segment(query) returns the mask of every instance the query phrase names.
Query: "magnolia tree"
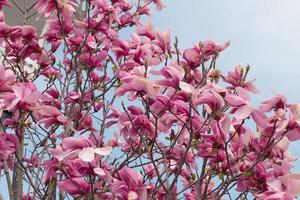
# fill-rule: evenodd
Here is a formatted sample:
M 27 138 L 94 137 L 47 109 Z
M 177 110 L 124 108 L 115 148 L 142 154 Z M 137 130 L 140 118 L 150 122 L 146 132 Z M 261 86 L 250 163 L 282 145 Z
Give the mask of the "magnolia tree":
M 4 14 L 0 18 L 0 39 L 2 50 L 0 70 L 0 108 L 1 122 L 0 145 L 1 194 L 9 196 L 10 200 L 32 200 L 77 199 L 102 200 L 106 199 L 133 200 L 157 199 L 162 200 L 246 199 L 293 200 L 300 191 L 300 174 L 290 173 L 295 159 L 287 152 L 289 142 L 300 139 L 300 104 L 289 104 L 284 96 L 279 94 L 263 102 L 257 108 L 250 103 L 250 93 L 259 93 L 251 80 L 246 80 L 250 67 L 237 66 L 224 75 L 216 66 L 219 55 L 228 46 L 228 42 L 219 45 L 212 41 L 202 41 L 185 50 L 179 50 L 177 38 L 171 39 L 170 31 L 160 31 L 153 28 L 151 24 L 143 24 L 144 19 L 155 6 L 160 11 L 164 6 L 160 0 L 38 0 L 32 5 L 20 6 L 16 1 L 0 0 L 0 8 L 17 7 L 24 15 L 24 25 L 12 26 L 6 24 Z M 25 24 L 29 18 L 36 15 L 45 22 L 44 31 L 39 35 L 35 28 Z M 130 37 L 124 38 L 124 30 L 133 32 Z M 29 10 L 35 14 L 28 15 Z

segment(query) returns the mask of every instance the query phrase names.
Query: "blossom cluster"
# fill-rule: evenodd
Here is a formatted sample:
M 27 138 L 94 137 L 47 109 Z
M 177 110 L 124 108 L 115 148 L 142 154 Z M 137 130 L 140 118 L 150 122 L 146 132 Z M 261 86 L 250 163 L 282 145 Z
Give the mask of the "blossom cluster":
M 295 159 L 288 151 L 289 143 L 300 139 L 300 104 L 290 104 L 284 95 L 278 94 L 257 106 L 251 104 L 251 97 L 259 93 L 252 80 L 248 80 L 249 66 L 238 65 L 227 73 L 222 73 L 217 64 L 218 59 L 230 43 L 218 44 L 210 40 L 197 43 L 189 48 L 180 51 L 177 38 L 172 42 L 170 30 L 161 31 L 154 28 L 151 23 L 143 23 L 143 18 L 150 14 L 153 5 L 158 11 L 165 7 L 161 0 L 39 0 L 29 8 L 34 10 L 45 20 L 47 31 L 40 36 L 32 25 L 12 26 L 5 23 L 5 16 L 0 16 L 0 44 L 4 48 L 0 68 L 0 110 L 1 122 L 0 145 L 0 169 L 6 171 L 11 170 L 14 177 L 12 185 L 8 172 L 7 183 L 11 199 L 64 199 L 71 196 L 77 199 L 95 199 L 144 200 L 148 199 L 171 200 L 184 198 L 188 200 L 207 199 L 246 198 L 252 195 L 255 199 L 294 200 L 300 192 L 300 174 L 291 173 Z M 29 60 L 39 67 L 31 71 L 25 68 Z M 0 0 L 0 8 L 14 6 L 7 0 Z M 123 37 L 122 30 L 133 30 L 129 38 Z M 39 40 L 44 40 L 46 44 L 40 44 Z

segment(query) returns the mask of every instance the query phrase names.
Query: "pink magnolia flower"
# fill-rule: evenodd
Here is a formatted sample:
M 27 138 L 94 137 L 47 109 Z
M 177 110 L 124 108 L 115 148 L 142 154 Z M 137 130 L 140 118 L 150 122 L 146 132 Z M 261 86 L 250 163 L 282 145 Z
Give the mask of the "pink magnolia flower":
M 60 161 L 78 158 L 85 162 L 92 162 L 95 158 L 95 154 L 103 156 L 107 156 L 111 153 L 112 149 L 111 147 L 103 147 L 99 148 L 95 147 L 91 140 L 89 138 L 82 136 L 78 137 L 68 137 L 64 139 L 63 138 L 62 144 L 57 146 L 55 149 L 51 149 L 50 151 L 53 157 L 57 158 Z
M 118 173 L 118 178 L 114 179 L 112 185 L 111 183 L 110 188 L 113 193 L 118 198 L 116 199 L 125 200 L 146 200 L 147 198 L 147 189 L 145 185 L 143 185 L 143 183 L 142 176 L 131 169 L 127 167 L 123 167 Z
M 66 160 L 64 161 L 65 171 L 68 175 L 68 177 L 81 177 L 86 176 L 90 174 L 91 174 L 91 168 L 89 164 L 90 163 L 85 162 L 79 158 L 75 158 L 75 159 Z
M 123 144 L 120 138 L 120 134 L 116 132 L 115 131 L 112 137 L 109 141 L 108 143 L 110 147 L 111 145 L 113 148 L 116 147 L 121 146 Z
M 288 107 L 290 111 L 289 123 L 287 127 L 288 131 L 286 135 L 290 141 L 295 141 L 299 139 L 300 139 L 300 104 L 290 104 L 292 105 L 288 105 Z
M 153 0 L 152 2 L 153 2 L 155 5 L 157 10 L 161 10 L 165 7 L 163 3 L 162 4 L 162 0 Z M 151 0 L 145 0 L 145 3 L 148 3 L 152 1 Z
M 41 161 L 38 156 L 39 155 L 35 154 L 30 157 L 24 157 L 24 161 L 27 162 L 27 167 L 31 167 L 36 168 L 34 167 L 40 168 L 41 166 Z
M 200 42 L 200 44 L 196 44 L 193 48 L 187 49 L 183 52 L 183 57 L 187 62 L 190 66 L 190 67 L 194 69 L 195 68 L 198 66 L 208 58 L 211 56 L 217 56 L 219 52 L 223 51 L 224 49 L 228 47 L 230 43 L 228 42 L 225 43 L 219 46 L 215 42 L 211 41 L 207 40 L 209 41 Z
M 283 109 L 279 109 L 275 112 L 274 112 L 272 116 L 268 116 L 260 109 L 256 109 L 252 111 L 251 115 L 253 119 L 260 128 L 264 130 L 262 131 L 266 134 L 272 134 L 274 131 L 274 125 L 276 129 L 275 133 L 281 131 L 285 130 L 288 126 L 290 121 L 289 120 L 285 114 L 286 114 L 286 111 Z
M 239 65 L 237 65 L 234 70 L 231 70 L 229 71 L 227 76 L 225 78 L 224 76 L 224 81 L 232 85 L 233 86 L 228 88 L 233 89 L 236 87 L 242 87 L 248 91 L 255 93 L 258 93 L 259 91 L 253 84 L 253 83 L 255 80 L 246 81 L 246 83 L 244 79 L 245 68 Z
M 125 73 L 126 74 L 122 74 L 122 76 L 121 80 L 123 83 L 118 89 L 116 93 L 118 96 L 122 96 L 123 95 L 127 92 L 145 92 L 149 97 L 153 97 L 157 94 L 156 89 L 157 87 L 153 81 L 149 79 L 142 76 L 137 75 L 133 75 Z
M 64 34 L 68 34 L 72 32 L 74 30 L 74 26 L 72 23 L 72 18 L 67 16 L 65 16 L 63 21 L 62 22 L 58 19 L 56 18 L 52 19 L 52 18 L 47 21 L 47 22 L 49 25 L 49 29 L 43 36 L 51 45 L 51 51 L 55 52 L 60 45 L 62 41 Z M 61 24 L 61 22 L 63 25 L 63 30 Z
M 28 57 L 36 57 L 33 55 L 37 54 L 41 54 L 42 53 L 42 49 L 39 45 L 38 43 L 38 39 L 35 28 L 31 26 L 23 26 L 25 27 L 20 26 L 4 27 L 2 25 L 1 35 L 4 36 L 5 34 L 5 41 L 9 41 L 9 45 L 5 45 L 6 51 L 6 56 L 15 61 L 15 60 L 19 60 L 23 63 L 26 58 L 29 59 Z
M 105 50 L 100 51 L 97 55 L 93 54 L 89 53 L 91 52 L 84 53 L 83 52 L 79 58 L 82 62 L 87 64 L 93 67 L 100 67 L 102 62 L 104 61 L 108 54 L 109 53 Z
M 300 194 L 300 174 L 288 174 L 278 177 L 279 181 L 281 181 L 281 182 L 284 187 L 286 192 L 292 197 L 294 197 Z
M 231 94 L 227 94 L 225 98 L 225 99 L 230 106 L 234 108 L 233 111 L 233 116 L 237 118 L 238 119 L 244 119 L 250 116 L 251 113 L 253 109 L 250 102 L 250 97 L 246 90 L 240 87 L 237 87 L 238 95 Z
M 81 94 L 77 92 L 73 91 L 72 91 L 68 93 L 67 96 L 65 100 L 65 104 L 69 104 L 71 103 L 78 102 L 81 96 Z
M 154 197 L 159 200 L 163 200 L 168 199 L 168 197 L 167 192 L 163 189 L 165 188 L 161 187 L 158 189 L 156 196 Z M 171 193 L 173 194 L 177 194 L 177 188 L 175 185 L 172 189 Z M 172 199 L 171 197 L 170 200 L 176 200 L 178 199 L 176 195 L 172 195 Z
M 197 47 L 199 46 L 194 46 L 196 47 L 184 50 L 183 55 L 183 57 L 191 67 L 191 68 L 195 68 L 195 67 L 199 66 L 202 61 L 201 55 L 200 52 L 200 48 Z
M 0 159 L 7 160 L 9 156 L 10 155 L 15 152 L 17 147 L 19 143 L 19 140 L 17 136 L 13 134 L 1 133 L 0 134 Z
M 224 143 L 226 140 L 227 136 L 229 132 L 230 120 L 228 116 L 222 116 L 224 117 L 220 119 L 220 121 L 213 120 L 211 124 L 211 126 L 212 134 L 202 134 L 202 136 L 203 140 L 198 144 L 198 155 L 205 158 L 212 158 L 216 161 L 218 162 L 222 162 L 225 160 L 226 156 Z M 224 163 L 223 163 L 227 169 L 228 167 L 228 162 Z
M 195 103 L 196 105 L 203 104 L 207 112 L 210 113 L 217 111 L 219 111 L 225 104 L 224 100 L 221 95 L 214 91 L 215 90 L 210 89 L 209 90 L 205 90 L 204 92 L 200 94 L 198 99 L 197 99 Z
M 46 172 L 42 179 L 43 183 L 48 184 L 53 178 L 57 177 L 58 171 L 57 173 L 57 168 L 59 165 L 60 164 L 58 160 L 56 159 L 51 159 L 53 160 L 48 160 L 43 163 L 43 165 L 46 169 Z
M 217 45 L 214 41 L 207 40 L 202 43 L 200 43 L 201 49 L 201 54 L 203 54 L 204 58 L 205 58 L 212 55 L 217 54 L 227 48 L 230 44 L 230 42 L 228 41 L 221 45 Z
M 167 111 L 170 107 L 170 100 L 169 102 L 170 98 L 168 96 L 160 94 L 159 94 L 153 99 L 155 100 L 151 103 L 151 107 L 150 105 L 151 110 L 157 114 L 163 112 L 163 113 Z
M 10 27 L 8 25 L 1 21 L 0 24 L 0 39 L 1 45 L 3 45 L 1 48 L 1 51 L 5 52 L 4 51 L 6 46 L 4 46 L 4 44 L 5 43 L 1 43 L 6 39 L 4 38 L 8 38 L 11 31 L 10 32 Z
M 144 36 L 149 38 L 150 40 L 154 40 L 155 38 L 155 32 L 153 26 L 151 22 L 146 23 L 148 24 L 138 27 L 138 29 L 136 33 L 140 36 Z
M 168 54 L 170 50 L 171 46 L 170 48 L 171 42 L 171 34 L 170 29 L 167 30 L 162 32 L 158 31 L 157 30 L 155 35 L 156 39 L 153 42 L 153 44 L 157 45 L 161 50 L 161 53 Z
M 176 66 L 168 66 L 164 67 L 160 70 L 160 74 L 165 77 L 163 78 L 165 79 L 157 81 L 157 84 L 162 85 L 160 86 L 173 87 L 178 87 L 180 81 L 184 78 L 185 72 L 183 68 L 178 66 L 179 65 L 174 65 Z
M 121 134 L 127 139 L 133 138 L 139 135 L 143 135 L 147 137 L 153 138 L 155 133 L 155 127 L 153 121 L 153 119 L 147 117 L 142 109 L 138 107 L 134 106 L 130 106 L 127 108 L 127 112 L 119 113 L 119 115 L 113 113 L 107 117 L 112 117 L 117 118 L 117 121 L 113 121 L 108 123 L 108 125 L 113 125 L 111 124 L 117 123 L 119 129 Z
M 145 173 L 148 177 L 152 179 L 153 178 L 156 176 L 155 166 L 151 163 L 144 166 Z
M 193 153 L 191 152 L 187 152 L 189 153 L 185 154 L 186 150 L 185 144 L 177 144 L 179 145 L 175 145 L 171 153 L 172 158 L 176 161 L 176 169 L 179 164 L 184 157 L 185 163 L 188 167 L 188 168 L 193 167 L 195 169 L 197 169 L 198 168 L 196 163 L 195 161 L 195 157 Z
M 60 93 L 57 89 L 53 88 L 51 88 L 47 90 L 46 93 L 50 95 L 52 98 L 57 99 L 59 98 L 60 94 Z
M 10 90 L 12 85 L 14 84 L 16 80 L 15 75 L 13 71 L 9 69 L 5 69 L 4 66 L 0 65 L 0 75 L 1 73 L 0 80 L 0 91 L 6 91 Z
M 193 96 L 197 95 L 197 91 L 196 90 L 191 84 L 181 81 L 179 83 L 179 88 L 183 91 L 189 94 L 193 94 L 191 95 Z
M 298 123 L 300 123 L 300 103 L 298 104 L 292 104 L 288 106 L 289 110 L 290 110 L 293 117 L 297 122 Z
M 63 191 L 68 193 L 73 196 L 87 195 L 87 194 L 90 190 L 90 184 L 82 177 L 75 177 L 77 178 L 66 179 L 59 182 L 58 185 L 59 189 Z
M 278 94 L 274 97 L 269 99 L 262 102 L 260 106 L 262 111 L 264 112 L 268 112 L 272 110 L 272 109 L 276 110 L 281 109 L 285 109 L 287 105 L 287 98 L 284 96 L 280 94 Z
M 22 35 L 24 39 L 28 40 L 32 40 L 33 38 L 37 38 L 37 36 L 36 32 L 37 32 L 35 27 L 27 25 L 20 27 L 20 30 Z
M 49 128 L 51 126 L 55 124 L 62 124 L 66 125 L 68 121 L 68 118 L 61 113 L 56 107 L 46 105 L 42 105 L 40 110 L 38 111 L 39 117 L 38 115 L 39 120 L 38 123 L 43 123 L 45 124 L 45 128 Z
M 296 141 L 300 139 L 300 128 L 297 124 L 297 127 L 292 129 L 287 132 L 287 136 L 290 141 Z
M 127 56 L 129 53 L 130 47 L 128 43 L 128 42 L 125 41 L 119 38 L 114 38 L 112 39 L 114 46 L 112 49 L 115 54 L 117 59 L 121 57 L 122 56 Z
M 94 108 L 94 111 L 97 112 L 104 106 L 105 102 L 101 100 L 100 100 L 96 102 L 93 108 Z
M 41 96 L 40 92 L 38 92 L 34 84 L 30 82 L 29 82 L 21 84 L 21 83 L 13 85 L 12 88 L 12 92 L 7 92 L 1 95 L 4 100 L 3 102 L 5 106 L 5 109 L 10 110 L 15 110 L 18 108 L 30 110 L 32 110 L 37 107 L 38 101 L 39 100 Z
M 44 16 L 48 17 L 52 15 L 52 14 L 56 12 L 56 4 L 64 16 L 70 15 L 74 12 L 75 12 L 74 6 L 78 6 L 77 5 L 73 0 L 39 0 L 35 7 L 38 11 L 40 13 L 44 14 Z
M 62 78 L 63 75 L 56 69 L 52 67 L 51 67 L 49 68 L 48 68 L 44 70 L 43 70 L 41 74 L 48 78 L 48 79 L 52 80 L 58 78 Z
M 185 192 L 184 195 L 186 199 L 187 200 L 196 200 L 197 198 L 196 192 L 194 190 L 190 192 Z
M 300 181 L 299 183 L 300 175 L 298 174 L 285 174 L 287 175 L 280 176 L 276 178 L 272 178 L 271 180 L 267 181 L 268 189 L 268 190 L 262 193 L 255 195 L 256 196 L 258 200 L 270 199 L 275 200 L 293 200 L 297 198 L 295 198 L 300 192 Z

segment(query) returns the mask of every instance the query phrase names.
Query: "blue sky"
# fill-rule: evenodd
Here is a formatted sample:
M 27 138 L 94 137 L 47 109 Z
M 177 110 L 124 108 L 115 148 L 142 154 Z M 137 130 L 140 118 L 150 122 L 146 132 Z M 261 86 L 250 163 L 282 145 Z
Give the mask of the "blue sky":
M 257 78 L 256 85 L 260 88 L 261 93 L 257 100 L 263 99 L 279 91 L 287 95 L 290 100 L 294 102 L 300 102 L 300 88 L 296 86 L 300 84 L 300 69 L 299 63 L 300 53 L 299 49 L 300 43 L 300 1 L 294 0 L 245 0 L 241 1 L 235 0 L 213 0 L 209 1 L 203 0 L 169 0 L 165 2 L 167 8 L 161 12 L 156 12 L 152 17 L 152 21 L 155 26 L 163 29 L 168 27 L 171 28 L 173 36 L 177 35 L 180 41 L 181 47 L 190 47 L 193 43 L 197 43 L 201 40 L 214 40 L 220 43 L 230 39 L 232 45 L 220 56 L 219 66 L 224 72 L 228 69 L 232 68 L 237 64 L 251 64 L 251 75 Z
M 300 102 L 300 11 L 300 0 L 294 0 L 208 0 L 164 0 L 166 7 L 162 12 L 155 12 L 151 18 L 152 23 L 161 29 L 170 28 L 172 32 L 172 36 L 178 36 L 181 48 L 191 47 L 195 43 L 206 40 L 213 40 L 220 43 L 230 40 L 232 45 L 221 54 L 218 64 L 219 69 L 225 72 L 238 64 L 251 66 L 250 77 L 257 79 L 256 84 L 261 93 L 252 97 L 253 103 L 257 105 L 261 101 L 274 95 L 274 93 L 279 92 L 287 96 L 290 103 L 295 103 Z M 291 144 L 290 149 L 293 155 L 299 158 L 295 165 L 294 171 L 300 172 L 300 149 L 296 146 L 300 144 L 300 141 Z

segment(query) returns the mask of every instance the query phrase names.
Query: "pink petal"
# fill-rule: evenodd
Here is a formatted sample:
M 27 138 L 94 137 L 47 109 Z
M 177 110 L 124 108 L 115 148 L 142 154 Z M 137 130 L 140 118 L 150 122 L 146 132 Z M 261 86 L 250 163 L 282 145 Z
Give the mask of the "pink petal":
M 38 99 L 41 97 L 41 93 L 37 91 L 34 92 L 24 98 L 23 101 L 24 101 L 30 104 L 33 103 L 37 103 Z
M 227 94 L 229 95 L 226 95 L 225 100 L 227 101 L 230 106 L 237 107 L 244 105 L 245 105 L 246 101 L 241 97 L 231 94 Z
M 235 117 L 238 119 L 244 119 L 250 116 L 251 113 L 253 109 L 248 105 L 245 105 L 239 108 L 235 111 L 234 116 Z
M 295 129 L 288 131 L 287 136 L 290 141 L 295 141 L 300 139 L 300 128 L 295 128 Z
M 289 174 L 279 177 L 278 178 L 287 188 L 288 195 L 289 194 L 293 196 L 295 196 L 299 194 L 300 192 L 300 184 L 299 180 L 300 178 L 300 174 Z
M 102 156 L 106 156 L 110 154 L 112 151 L 112 147 L 102 147 L 100 148 L 96 148 L 92 151 L 95 153 Z
M 251 114 L 251 115 L 253 119 L 256 123 L 256 124 L 262 128 L 268 128 L 269 126 L 266 118 L 268 117 L 261 111 L 259 110 L 253 110 Z
M 67 151 L 63 152 L 60 154 L 59 155 L 57 151 L 56 153 L 53 149 L 51 153 L 51 154 L 60 161 L 71 159 L 73 159 L 77 157 L 78 155 L 79 150 Z
M 85 194 L 89 192 L 90 188 L 90 186 L 83 177 L 75 177 L 77 178 L 68 179 L 60 181 L 58 184 L 59 189 L 68 193 L 72 195 L 76 195 Z
M 180 81 L 179 85 L 180 89 L 190 94 L 196 93 L 194 92 L 196 91 L 195 88 L 193 86 L 185 82 L 181 81 Z
M 104 170 L 101 168 L 98 167 L 93 169 L 94 173 L 100 176 L 105 176 L 106 175 Z
M 84 148 L 80 151 L 78 156 L 82 161 L 87 162 L 91 162 L 95 159 L 95 155 L 93 149 L 94 148 L 91 148 L 87 147 L 89 148 Z
M 138 194 L 137 193 L 133 191 L 129 191 L 128 194 L 127 199 L 130 200 L 137 200 L 138 198 Z
M 69 119 L 65 116 L 61 115 L 56 118 L 59 122 L 64 123 L 66 123 L 68 120 Z
M 287 151 L 289 144 L 289 139 L 287 137 L 284 137 L 278 142 L 277 146 L 281 148 L 283 151 Z

